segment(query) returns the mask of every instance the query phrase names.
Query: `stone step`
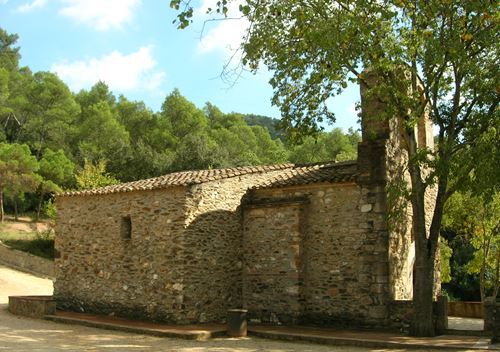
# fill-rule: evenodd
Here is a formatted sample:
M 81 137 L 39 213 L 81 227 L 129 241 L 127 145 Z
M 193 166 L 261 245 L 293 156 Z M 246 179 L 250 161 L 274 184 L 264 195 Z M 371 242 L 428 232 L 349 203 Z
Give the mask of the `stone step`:
M 216 326 L 212 326 L 205 328 L 202 326 L 176 326 L 157 324 L 145 322 L 132 321 L 123 319 L 116 319 L 100 316 L 85 315 L 85 317 L 79 316 L 79 313 L 59 312 L 53 315 L 45 315 L 45 319 L 61 323 L 74 324 L 110 330 L 115 330 L 162 337 L 178 338 L 202 341 L 217 337 L 226 336 L 226 327 L 222 325 Z

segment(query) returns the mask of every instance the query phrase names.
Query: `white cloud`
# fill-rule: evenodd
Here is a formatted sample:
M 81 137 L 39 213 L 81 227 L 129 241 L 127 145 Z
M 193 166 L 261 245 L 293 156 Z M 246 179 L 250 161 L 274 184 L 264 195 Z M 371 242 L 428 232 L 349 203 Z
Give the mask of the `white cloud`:
M 78 61 L 70 63 L 57 63 L 51 66 L 51 71 L 56 72 L 60 78 L 66 82 L 74 92 L 84 88 L 88 88 L 100 80 L 104 82 L 113 90 L 120 92 L 136 90 L 145 90 L 154 91 L 160 86 L 164 79 L 166 74 L 162 71 L 154 70 L 157 64 L 152 55 L 152 47 L 142 47 L 137 51 L 126 55 L 116 51 L 100 58 L 94 58 L 84 61 Z
M 24 12 L 29 12 L 38 8 L 40 8 L 46 5 L 48 0 L 34 0 L 31 2 L 29 2 L 19 6 L 16 9 L 16 11 L 26 13 Z M 5 4 L 8 1 L 6 0 L 2 2 Z
M 352 117 L 358 117 L 358 115 L 359 111 L 358 111 L 356 103 L 353 102 L 346 110 L 351 116 Z
M 239 5 L 246 2 L 243 0 L 236 0 L 228 4 L 228 19 L 223 19 L 219 21 L 210 21 L 205 23 L 204 32 L 198 45 L 198 51 L 201 53 L 207 53 L 216 51 L 220 51 L 224 53 L 226 57 L 231 57 L 240 46 L 243 37 L 248 29 L 249 23 L 246 18 L 238 18 L 242 15 L 239 10 Z M 207 8 L 214 2 L 205 0 L 195 13 L 196 21 L 202 21 L 210 18 L 205 15 Z
M 122 25 L 128 22 L 132 19 L 134 10 L 141 2 L 141 0 L 62 0 L 65 5 L 63 7 L 59 12 L 59 13 L 72 19 L 78 22 L 84 23 L 103 31 L 113 28 L 121 28 Z

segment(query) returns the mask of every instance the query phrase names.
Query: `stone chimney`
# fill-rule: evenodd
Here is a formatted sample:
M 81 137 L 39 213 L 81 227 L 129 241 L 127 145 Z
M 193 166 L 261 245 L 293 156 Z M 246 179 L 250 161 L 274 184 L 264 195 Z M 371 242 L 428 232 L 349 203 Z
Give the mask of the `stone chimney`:
M 385 181 L 385 145 L 390 136 L 390 121 L 385 110 L 385 105 L 373 91 L 368 88 L 367 83 L 371 86 L 377 85 L 377 77 L 375 73 L 365 70 L 363 74 L 366 80 L 360 84 L 361 105 L 361 118 L 362 140 L 358 145 L 358 171 L 360 172 L 362 181 L 370 183 L 376 183 Z
M 358 146 L 358 168 L 366 181 L 376 182 L 385 180 L 387 176 L 387 167 L 391 168 L 395 167 L 394 163 L 401 165 L 407 161 L 406 152 L 406 141 L 403 121 L 392 113 L 389 110 L 381 97 L 384 92 L 377 92 L 377 73 L 366 69 L 363 73 L 364 79 L 360 86 L 361 98 L 361 113 L 362 141 Z M 434 146 L 432 128 L 432 124 L 426 111 L 415 126 L 418 146 L 420 148 L 426 147 L 432 149 Z

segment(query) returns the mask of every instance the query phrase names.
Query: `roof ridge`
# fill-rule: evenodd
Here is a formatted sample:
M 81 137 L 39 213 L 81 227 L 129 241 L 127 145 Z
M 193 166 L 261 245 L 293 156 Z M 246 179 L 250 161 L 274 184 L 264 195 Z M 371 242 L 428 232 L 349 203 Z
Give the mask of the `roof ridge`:
M 294 168 L 295 164 L 291 163 L 282 163 L 278 164 L 256 165 L 209 169 L 177 171 L 151 178 L 143 179 L 105 186 L 93 189 L 68 191 L 57 194 L 57 196 L 70 196 L 83 195 L 106 194 L 134 191 L 135 190 L 148 190 L 164 188 L 171 186 L 185 186 L 240 176 L 242 175 L 282 170 Z
M 318 166 L 322 166 L 322 168 L 326 168 L 333 167 L 348 165 L 353 165 L 357 164 L 357 160 L 352 160 L 342 161 L 338 162 L 334 160 L 328 160 L 330 161 L 325 161 L 309 163 L 298 163 L 294 164 L 294 167 L 297 168 L 311 167 Z
M 59 196 L 71 196 L 84 195 L 107 194 L 123 192 L 137 191 L 158 189 L 176 186 L 186 186 L 224 179 L 236 177 L 249 174 L 264 173 L 274 171 L 283 171 L 282 180 L 288 179 L 291 175 L 299 176 L 304 172 L 309 172 L 313 170 L 332 170 L 332 172 L 342 166 L 351 166 L 356 164 L 355 160 L 351 161 L 335 162 L 334 160 L 326 161 L 310 163 L 285 163 L 261 165 L 242 166 L 236 167 L 210 169 L 177 171 L 151 178 L 143 179 L 116 184 L 93 189 L 77 191 L 68 191 L 56 195 Z M 311 176 L 310 180 L 315 180 L 316 176 Z

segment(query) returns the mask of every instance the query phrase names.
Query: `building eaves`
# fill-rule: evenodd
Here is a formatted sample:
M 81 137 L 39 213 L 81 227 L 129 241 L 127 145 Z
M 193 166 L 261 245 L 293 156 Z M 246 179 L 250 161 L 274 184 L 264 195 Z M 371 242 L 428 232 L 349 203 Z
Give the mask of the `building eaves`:
M 209 182 L 248 174 L 263 173 L 291 168 L 295 165 L 288 163 L 281 164 L 260 166 L 241 167 L 217 169 L 186 171 L 176 172 L 153 178 L 112 185 L 90 190 L 70 191 L 58 194 L 57 197 L 72 196 L 101 195 L 107 194 L 127 192 L 159 189 L 177 186 L 187 186 Z
M 302 184 L 308 184 L 320 182 L 343 182 L 355 180 L 357 170 L 355 161 L 344 162 L 336 163 L 331 161 L 311 164 L 294 164 L 288 163 L 272 165 L 228 168 L 177 172 L 153 178 L 113 185 L 90 190 L 74 191 L 70 191 L 58 194 L 57 197 L 74 196 L 80 196 L 101 195 L 137 191 L 152 190 L 178 186 L 189 186 L 234 177 L 250 174 L 263 173 L 267 173 L 275 171 L 280 171 L 268 179 L 252 187 L 252 189 L 257 189 L 275 187 L 283 187 Z
M 311 164 L 296 165 L 292 168 L 287 169 L 274 177 L 262 183 L 251 188 L 252 189 L 278 188 L 324 182 L 332 183 L 345 182 L 355 182 L 358 175 L 356 161 L 348 161 L 339 163 L 331 162 Z

